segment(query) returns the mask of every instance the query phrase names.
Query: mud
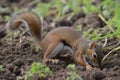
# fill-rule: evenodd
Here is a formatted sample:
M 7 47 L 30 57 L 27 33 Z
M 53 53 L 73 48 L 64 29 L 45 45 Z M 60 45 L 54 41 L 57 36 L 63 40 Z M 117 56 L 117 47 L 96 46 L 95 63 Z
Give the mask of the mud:
M 43 61 L 43 58 L 44 52 L 41 50 L 36 51 L 35 46 L 35 41 L 25 40 L 20 44 L 19 43 L 19 37 L 14 38 L 12 41 L 13 42 L 8 42 L 5 37 L 6 37 L 6 32 L 2 30 L 1 32 L 0 30 L 0 65 L 3 65 L 4 71 L 1 71 L 0 74 L 0 80 L 16 80 L 19 78 L 21 79 L 19 80 L 24 80 L 25 75 L 26 73 L 30 68 L 32 63 L 35 62 L 40 62 L 46 65 Z M 71 71 L 66 67 L 70 64 L 75 64 L 77 69 L 76 72 L 80 75 L 81 75 L 84 80 L 120 80 L 120 60 L 119 62 L 120 56 L 120 51 L 116 51 L 114 52 L 108 56 L 102 64 L 103 69 L 102 70 L 96 69 L 90 70 L 92 71 L 86 71 L 85 68 L 75 63 L 71 56 L 65 57 L 58 57 L 60 60 L 61 61 L 57 64 L 47 64 L 48 68 L 49 66 L 51 71 L 52 69 L 52 74 L 47 76 L 44 78 L 39 78 L 38 75 L 35 74 L 32 79 L 33 80 L 66 80 L 66 79 L 68 75 Z M 79 14 L 74 16 L 71 22 L 69 22 L 64 19 L 57 22 L 56 23 L 56 27 L 63 26 L 67 26 L 71 27 L 76 26 L 79 24 L 83 25 L 83 30 L 86 30 L 91 27 L 96 28 L 100 28 L 104 26 L 105 25 L 100 19 L 97 14 L 98 13 L 92 13 L 86 17 L 84 13 L 79 13 Z M 12 6 L 19 4 L 15 1 L 20 1 L 18 0 L 1 0 L 1 2 L 0 6 Z M 112 46 L 116 46 L 119 40 L 115 38 L 113 39 L 109 39 L 107 44 L 106 47 Z M 26 1 L 21 1 L 18 6 L 21 8 L 26 7 L 32 8 L 30 7 L 32 6 L 33 8 L 33 5 L 28 4 L 32 1 L 28 1 L 28 3 L 24 2 Z M 111 48 L 107 48 L 103 50 L 106 55 L 110 50 L 112 50 Z M 2 29 L 1 27 L 4 27 L 5 23 L 0 23 L 0 28 Z M 50 24 L 49 20 L 53 20 L 51 19 L 47 20 L 49 21 L 46 20 L 48 26 Z M 50 29 L 46 30 L 48 32 L 53 28 L 48 28 Z M 6 4 L 6 1 L 10 1 L 8 2 Z M 11 12 L 10 14 L 7 14 L 10 16 Z M 87 23 L 86 21 L 87 18 Z M 45 0 L 47 1 L 49 0 Z M 95 4 L 97 4 L 96 2 Z M 99 3 L 99 0 L 98 1 Z M 21 6 L 22 5 L 24 6 Z

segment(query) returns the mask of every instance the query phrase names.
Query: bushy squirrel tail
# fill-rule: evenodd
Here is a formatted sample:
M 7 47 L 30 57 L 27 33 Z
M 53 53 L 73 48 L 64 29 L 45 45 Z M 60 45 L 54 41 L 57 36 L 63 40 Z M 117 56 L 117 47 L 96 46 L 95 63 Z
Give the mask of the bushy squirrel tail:
M 24 26 L 26 29 L 25 30 L 30 32 L 34 38 L 35 37 L 37 39 L 41 39 L 41 29 L 42 25 L 39 17 L 36 13 L 29 11 L 25 11 L 27 12 L 21 12 L 13 14 L 9 21 L 7 22 L 6 27 L 9 31 L 13 31 L 19 28 L 19 27 Z

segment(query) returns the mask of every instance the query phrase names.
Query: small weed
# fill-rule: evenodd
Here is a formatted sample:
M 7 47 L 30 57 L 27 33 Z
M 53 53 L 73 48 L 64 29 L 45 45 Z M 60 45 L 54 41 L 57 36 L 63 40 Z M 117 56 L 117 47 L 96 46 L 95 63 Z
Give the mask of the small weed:
M 13 38 L 18 37 L 20 35 L 20 31 L 18 30 L 13 33 Z
M 82 31 L 82 25 L 78 25 L 77 27 L 77 31 Z
M 10 32 L 6 37 L 6 41 L 8 42 L 12 42 L 12 40 L 20 35 L 20 31 L 16 30 L 18 31 L 12 32 Z
M 7 37 L 6 40 L 8 43 L 12 42 L 13 38 L 12 40 L 12 37 Z
M 41 49 L 40 45 L 35 45 L 35 51 L 39 51 Z
M 4 7 L 6 8 L 0 7 L 0 11 L 3 12 L 8 12 L 9 11 L 9 7 Z
M 2 20 L 2 16 L 0 14 L 0 22 Z
M 16 5 L 14 8 L 14 12 L 18 12 L 19 10 L 19 9 Z
M 77 80 L 75 79 L 79 80 L 83 80 L 81 76 L 80 75 L 76 73 L 76 69 L 74 64 L 71 64 L 67 66 L 69 67 L 67 68 L 71 69 L 71 73 L 70 71 L 69 75 L 66 80 Z
M 4 69 L 2 65 L 0 65 L 0 72 L 3 71 L 4 71 Z
M 5 21 L 8 21 L 10 18 L 10 16 L 5 16 Z
M 51 72 L 49 68 L 50 67 L 47 67 L 44 65 L 40 63 L 34 62 L 31 67 L 31 68 L 27 73 L 25 77 L 25 80 L 31 80 L 32 76 L 36 73 L 38 74 L 40 78 L 42 78 L 46 76 L 51 74 Z

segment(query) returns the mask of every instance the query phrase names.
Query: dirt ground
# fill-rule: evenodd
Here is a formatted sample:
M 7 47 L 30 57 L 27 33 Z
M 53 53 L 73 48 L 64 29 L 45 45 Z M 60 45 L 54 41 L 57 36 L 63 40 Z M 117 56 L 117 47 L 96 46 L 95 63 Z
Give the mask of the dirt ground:
M 19 77 L 24 77 L 25 74 L 30 67 L 33 62 L 39 62 L 43 63 L 43 56 L 44 52 L 42 50 L 36 51 L 35 46 L 33 41 L 25 40 L 19 45 L 19 37 L 17 37 L 10 43 L 7 42 L 6 39 L 3 39 L 6 35 L 5 31 L 2 31 L 2 29 L 5 25 L 6 22 L 3 20 L 1 21 L 0 22 L 0 61 L 0 65 L 4 65 L 3 66 L 5 70 L 0 72 L 0 80 L 15 80 Z M 102 64 L 103 69 L 101 70 L 96 70 L 86 71 L 85 68 L 79 65 L 76 65 L 77 71 L 77 73 L 81 75 L 84 80 L 120 80 L 120 60 L 119 62 L 120 56 L 120 51 L 115 51 L 107 57 L 107 58 Z M 75 26 L 78 24 L 84 25 L 83 26 L 83 30 L 86 30 L 91 27 L 98 28 L 100 28 L 105 25 L 100 19 L 97 15 L 97 13 L 92 13 L 86 17 L 85 14 L 81 12 L 73 18 L 71 22 L 69 22 L 65 20 L 63 20 L 56 22 L 56 27 L 61 26 L 71 26 L 69 27 Z M 34 76 L 32 80 L 64 80 L 67 78 L 68 74 L 70 71 L 67 67 L 68 64 L 74 63 L 74 62 L 70 56 L 68 57 L 60 57 L 60 61 L 61 60 L 58 64 L 50 64 L 46 65 L 49 66 L 52 71 L 52 74 L 43 79 L 40 79 L 36 76 Z M 21 9 L 25 7 L 31 8 L 31 5 L 33 8 L 35 4 L 33 5 L 28 4 L 33 0 L 26 0 L 28 1 L 27 3 L 23 0 L 21 0 L 19 3 L 15 2 L 20 0 L 1 0 L 0 5 L 2 7 L 7 7 L 7 6 L 11 7 L 11 11 L 13 6 L 18 5 Z M 106 47 L 111 46 L 116 46 L 119 40 L 116 38 L 112 39 L 109 39 L 107 44 Z M 111 48 L 107 48 L 105 49 L 104 50 L 104 54 L 108 53 L 111 49 L 112 50 Z M 7 13 L 7 15 L 5 12 L 1 13 L 0 14 L 0 15 L 4 15 L 2 16 L 9 15 L 10 17 L 11 12 Z M 46 21 L 49 25 L 49 21 L 52 19 L 45 18 Z M 88 23 L 86 24 L 84 20 L 87 19 L 88 19 Z M 23 78 L 20 80 L 24 80 Z M 49 30 L 48 28 L 47 33 Z M 46 1 L 48 0 L 44 0 Z M 51 31 L 51 28 L 50 29 Z

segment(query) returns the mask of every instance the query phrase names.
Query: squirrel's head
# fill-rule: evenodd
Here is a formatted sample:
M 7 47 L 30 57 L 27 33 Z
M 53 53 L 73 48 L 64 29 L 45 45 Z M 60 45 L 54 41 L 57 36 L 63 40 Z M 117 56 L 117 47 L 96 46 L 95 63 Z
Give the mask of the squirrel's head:
M 102 45 L 100 43 L 92 42 L 88 44 L 87 53 L 87 58 L 89 59 L 86 59 L 89 64 L 94 67 L 100 67 L 101 69 L 101 61 L 104 55 L 102 49 Z

